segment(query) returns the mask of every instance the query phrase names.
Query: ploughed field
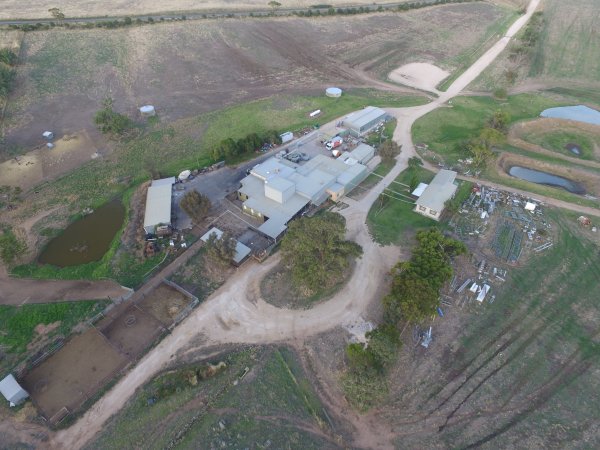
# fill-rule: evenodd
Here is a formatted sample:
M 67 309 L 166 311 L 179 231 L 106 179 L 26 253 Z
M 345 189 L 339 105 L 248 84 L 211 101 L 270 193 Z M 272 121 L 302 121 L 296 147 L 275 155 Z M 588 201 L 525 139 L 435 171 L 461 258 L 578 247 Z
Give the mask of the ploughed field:
M 487 30 L 507 15 L 508 11 L 486 3 L 465 3 L 415 10 L 404 13 L 381 13 L 317 18 L 231 19 L 164 23 L 113 30 L 72 30 L 58 29 L 24 34 L 16 86 L 9 100 L 5 121 L 5 146 L 20 147 L 23 152 L 40 143 L 42 129 L 52 129 L 57 136 L 93 128 L 92 118 L 106 96 L 115 99 L 115 109 L 137 118 L 137 107 L 146 104 L 155 104 L 161 120 L 168 121 L 222 108 L 227 105 L 279 93 L 316 92 L 331 84 L 343 87 L 369 85 L 375 77 L 385 78 L 388 72 L 410 60 L 428 60 L 450 70 L 453 66 L 453 58 L 479 45 Z M 65 14 L 69 17 L 69 8 L 63 7 Z

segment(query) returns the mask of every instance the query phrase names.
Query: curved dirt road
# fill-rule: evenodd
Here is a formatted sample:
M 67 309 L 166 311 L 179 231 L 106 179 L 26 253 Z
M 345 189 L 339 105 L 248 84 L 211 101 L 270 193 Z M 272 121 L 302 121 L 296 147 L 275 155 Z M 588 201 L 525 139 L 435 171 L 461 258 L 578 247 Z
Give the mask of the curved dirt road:
M 341 211 L 347 221 L 347 236 L 363 246 L 364 254 L 357 264 L 353 276 L 346 286 L 330 300 L 306 311 L 296 311 L 277 308 L 265 303 L 257 294 L 257 283 L 277 262 L 277 258 L 272 258 L 262 265 L 248 264 L 215 293 L 212 298 L 198 308 L 180 325 L 144 358 L 72 426 L 55 434 L 49 444 L 54 448 L 80 448 L 102 429 L 104 423 L 123 406 L 134 392 L 160 370 L 195 338 L 201 335 L 209 336 L 203 346 L 221 343 L 269 343 L 309 336 L 355 320 L 362 315 L 377 297 L 377 290 L 386 274 L 399 257 L 399 249 L 394 247 L 381 247 L 374 245 L 370 238 L 365 222 L 367 213 L 371 205 L 385 188 L 407 165 L 407 159 L 415 154 L 410 131 L 414 121 L 440 106 L 459 93 L 485 69 L 506 46 L 511 38 L 529 19 L 541 0 L 532 0 L 525 15 L 520 17 L 505 36 L 459 77 L 441 97 L 426 105 L 415 107 L 389 110 L 400 120 L 393 138 L 403 146 L 403 151 L 389 174 L 360 201 L 345 200 L 349 207 Z

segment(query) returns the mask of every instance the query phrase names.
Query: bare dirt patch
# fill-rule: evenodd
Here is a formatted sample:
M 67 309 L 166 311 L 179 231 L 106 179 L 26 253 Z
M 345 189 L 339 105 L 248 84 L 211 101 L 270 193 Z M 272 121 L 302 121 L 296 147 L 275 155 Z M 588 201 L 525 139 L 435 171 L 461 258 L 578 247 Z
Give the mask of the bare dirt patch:
M 130 304 L 117 316 L 101 322 L 96 325 L 100 331 L 116 349 L 131 360 L 137 359 L 154 341 L 164 331 L 164 327 L 158 320 L 135 305 Z
M 28 391 L 39 410 L 48 420 L 64 407 L 71 411 L 80 407 L 82 403 L 94 393 L 96 388 L 102 384 L 117 371 L 126 365 L 127 360 L 109 344 L 97 330 L 93 328 L 69 340 L 61 350 L 32 370 L 22 379 L 24 388 Z
M 161 284 L 148 295 L 144 296 L 143 300 L 137 304 L 140 308 L 153 316 L 166 326 L 171 325 L 184 308 L 190 304 L 190 298 L 172 287 L 165 284 Z
M 85 129 L 72 135 L 66 136 L 54 142 L 54 148 L 50 149 L 44 144 L 22 156 L 18 156 L 0 164 L 0 185 L 17 186 L 26 190 L 47 180 L 51 180 L 72 170 L 93 159 L 100 157 L 99 151 Z
M 410 63 L 393 70 L 387 77 L 394 82 L 430 92 L 438 92 L 436 86 L 451 74 L 450 73 L 430 63 Z

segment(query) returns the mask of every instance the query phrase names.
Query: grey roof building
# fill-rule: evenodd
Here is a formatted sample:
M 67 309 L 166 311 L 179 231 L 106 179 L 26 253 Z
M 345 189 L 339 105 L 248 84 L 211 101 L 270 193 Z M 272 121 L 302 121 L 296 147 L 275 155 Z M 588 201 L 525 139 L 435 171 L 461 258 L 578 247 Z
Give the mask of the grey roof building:
M 251 252 L 251 249 L 244 244 L 236 240 L 235 254 L 232 260 L 234 264 L 238 266 L 247 259 Z M 200 238 L 203 242 L 207 242 L 211 235 L 215 235 L 217 239 L 221 239 L 223 232 L 219 228 L 213 227 Z
M 248 176 L 244 178 L 238 191 L 238 196 L 243 202 L 243 212 L 265 221 L 257 230 L 276 241 L 286 229 L 288 222 L 301 213 L 310 204 L 319 205 L 329 198 L 336 201 L 355 187 L 368 175 L 367 167 L 353 159 L 352 164 L 346 163 L 341 159 L 336 159 L 322 155 L 317 156 L 301 165 L 275 158 L 271 158 L 253 168 Z
M 12 374 L 10 374 L 0 381 L 0 392 L 9 402 L 11 407 L 16 406 L 29 397 L 29 394 L 21 387 Z
M 416 202 L 415 211 L 425 216 L 433 219 L 439 221 L 442 212 L 443 212 L 446 202 L 453 197 L 457 189 L 457 185 L 454 183 L 457 173 L 453 171 L 443 169 L 438 172 L 428 186 L 424 190 Z
M 144 229 L 146 233 L 154 233 L 156 225 L 171 225 L 172 193 L 172 186 L 175 182 L 175 177 L 165 178 L 166 179 L 153 180 L 147 192 L 146 204 L 144 222 Z
M 343 126 L 346 127 L 351 134 L 358 137 L 362 136 L 370 131 L 378 125 L 386 121 L 388 117 L 387 113 L 379 107 L 368 106 L 362 110 L 354 112 L 346 117 L 343 121 Z

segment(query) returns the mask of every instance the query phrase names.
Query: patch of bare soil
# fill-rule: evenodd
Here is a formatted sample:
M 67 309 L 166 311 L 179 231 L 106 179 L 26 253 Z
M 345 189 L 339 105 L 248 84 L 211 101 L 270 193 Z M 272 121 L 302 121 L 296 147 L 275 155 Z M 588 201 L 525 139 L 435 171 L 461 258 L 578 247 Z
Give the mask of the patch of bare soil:
M 149 294 L 145 296 L 138 306 L 142 309 L 149 313 L 161 322 L 167 326 L 171 325 L 184 308 L 190 304 L 191 299 L 171 286 L 165 284 L 161 284 Z
M 393 70 L 387 77 L 394 82 L 430 92 L 438 92 L 437 85 L 451 74 L 450 73 L 430 63 L 410 63 Z
M 54 148 L 49 148 L 44 144 L 39 145 L 33 150 L 21 156 L 17 156 L 0 164 L 0 185 L 7 185 L 17 187 L 26 190 L 44 181 L 53 180 L 59 176 L 69 172 L 85 163 L 101 156 L 101 152 L 95 145 L 85 129 L 74 134 L 65 136 L 53 142 Z

